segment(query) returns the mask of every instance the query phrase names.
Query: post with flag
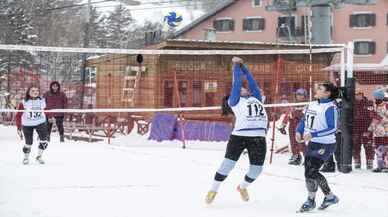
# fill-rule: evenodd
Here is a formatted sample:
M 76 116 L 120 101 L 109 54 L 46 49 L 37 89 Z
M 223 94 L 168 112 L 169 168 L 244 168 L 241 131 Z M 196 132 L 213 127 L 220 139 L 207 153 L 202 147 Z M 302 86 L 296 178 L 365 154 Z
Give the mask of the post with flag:
M 178 12 L 173 11 L 164 16 L 163 24 L 163 31 L 168 33 L 168 38 L 182 22 L 183 20 L 183 16 Z

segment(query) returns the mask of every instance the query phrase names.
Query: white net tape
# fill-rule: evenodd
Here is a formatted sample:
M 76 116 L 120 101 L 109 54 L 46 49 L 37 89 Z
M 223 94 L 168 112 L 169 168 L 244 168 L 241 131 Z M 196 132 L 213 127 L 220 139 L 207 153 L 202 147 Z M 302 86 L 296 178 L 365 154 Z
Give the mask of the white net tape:
M 337 53 L 343 51 L 344 47 L 340 45 L 335 46 L 326 48 L 304 49 L 295 49 L 269 50 L 271 49 L 265 50 L 164 50 L 142 49 L 111 49 L 89 48 L 56 47 L 35 46 L 21 45 L 8 45 L 0 44 L 0 49 L 4 50 L 15 51 L 19 51 L 38 52 L 38 51 L 49 52 L 79 53 L 111 54 L 130 54 L 135 55 L 139 54 L 148 55 L 258 55 L 281 54 L 299 54 L 322 53 Z
M 42 110 L 33 110 L 34 112 L 57 113 L 98 113 L 121 112 L 130 113 L 153 112 L 173 112 L 196 111 L 220 110 L 221 106 L 214 106 L 212 107 L 192 107 L 170 108 L 119 108 L 97 109 L 64 109 Z M 303 106 L 308 105 L 309 102 L 303 102 L 299 103 L 291 103 L 273 104 L 269 104 L 263 106 L 267 108 L 282 107 Z M 28 112 L 32 110 L 3 109 L 0 109 L 0 112 L 9 112 L 13 113 L 20 112 Z

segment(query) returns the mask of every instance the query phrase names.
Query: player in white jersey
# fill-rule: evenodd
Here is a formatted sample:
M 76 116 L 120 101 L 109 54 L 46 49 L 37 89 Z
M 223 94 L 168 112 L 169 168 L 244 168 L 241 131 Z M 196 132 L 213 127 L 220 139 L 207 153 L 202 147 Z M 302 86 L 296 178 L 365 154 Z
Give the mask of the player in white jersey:
M 235 165 L 243 151 L 247 148 L 250 164 L 249 169 L 244 178 L 237 188 L 243 201 L 249 201 L 249 196 L 246 188 L 259 176 L 262 171 L 266 153 L 266 136 L 268 124 L 268 117 L 262 102 L 262 96 L 259 88 L 252 75 L 242 63 L 240 58 L 235 57 L 232 59 L 233 65 L 233 83 L 230 97 L 225 97 L 223 101 L 223 114 L 233 113 L 235 118 L 234 128 L 231 134 L 227 146 L 224 160 L 216 173 L 211 188 L 206 197 L 206 203 L 212 203 L 216 195 L 221 184 L 226 178 Z M 249 90 L 242 87 L 242 76 L 245 76 L 248 82 Z
M 308 200 L 300 207 L 300 212 L 305 212 L 314 209 L 316 205 L 315 197 L 319 186 L 325 196 L 324 200 L 319 209 L 324 209 L 331 205 L 338 203 L 339 201 L 338 197 L 333 194 L 325 177 L 321 174 L 319 170 L 324 163 L 328 160 L 335 150 L 336 137 L 335 136 L 337 130 L 338 114 L 337 105 L 335 100 L 339 95 L 339 89 L 329 82 L 325 82 L 316 86 L 315 91 L 315 98 L 318 100 L 312 102 L 306 107 L 304 116 L 297 127 L 296 140 L 300 142 L 307 142 L 308 144 L 305 156 L 305 179 L 308 192 Z
M 44 164 L 42 157 L 43 151 L 47 148 L 48 144 L 47 140 L 48 132 L 46 121 L 46 117 L 44 113 L 39 111 L 33 111 L 36 110 L 45 110 L 46 106 L 45 100 L 39 96 L 39 89 L 37 86 L 33 86 L 27 89 L 26 95 L 23 101 L 18 105 L 18 110 L 29 110 L 24 112 L 18 112 L 16 116 L 16 122 L 18 133 L 21 137 L 24 133 L 25 144 L 23 148 L 24 157 L 23 164 L 29 164 L 29 155 L 31 151 L 31 147 L 33 143 L 33 132 L 35 129 L 38 134 L 40 140 L 38 154 L 36 159 L 40 164 Z

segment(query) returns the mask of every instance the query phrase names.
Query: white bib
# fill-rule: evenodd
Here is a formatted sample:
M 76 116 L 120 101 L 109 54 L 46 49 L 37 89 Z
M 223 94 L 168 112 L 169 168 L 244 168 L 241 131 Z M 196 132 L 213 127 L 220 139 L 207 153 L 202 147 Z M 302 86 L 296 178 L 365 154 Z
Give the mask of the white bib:
M 268 117 L 265 109 L 263 104 L 259 100 L 251 96 L 247 98 L 241 96 L 237 105 L 231 107 L 234 113 L 235 119 L 235 123 L 234 128 L 231 135 L 246 136 L 251 136 L 249 137 L 258 136 L 265 136 L 267 130 L 268 122 Z
M 23 112 L 22 119 L 22 125 L 25 126 L 36 126 L 38 125 L 46 122 L 46 117 L 44 113 L 42 112 L 35 112 L 32 110 L 43 110 L 46 108 L 46 104 L 44 99 L 35 99 L 33 100 L 31 99 L 27 101 L 23 101 L 23 106 L 25 110 L 29 110 L 30 111 Z
M 306 108 L 305 115 L 305 131 L 308 132 L 317 132 L 326 129 L 328 127 L 325 114 L 328 108 L 335 106 L 335 111 L 337 111 L 337 107 L 335 103 L 334 102 L 324 103 L 313 102 Z M 314 142 L 324 144 L 329 144 L 334 143 L 336 142 L 335 137 L 335 132 L 331 134 L 330 135 L 312 138 L 311 142 Z M 335 113 L 335 124 L 337 128 L 337 123 L 338 115 L 339 114 Z

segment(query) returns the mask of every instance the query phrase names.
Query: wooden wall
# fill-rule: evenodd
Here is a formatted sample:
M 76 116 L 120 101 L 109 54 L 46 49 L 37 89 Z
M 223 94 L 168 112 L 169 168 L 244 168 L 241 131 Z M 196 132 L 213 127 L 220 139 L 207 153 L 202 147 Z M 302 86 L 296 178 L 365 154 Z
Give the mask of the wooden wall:
M 231 62 L 232 56 L 223 56 L 219 55 L 207 56 L 183 55 L 179 56 L 175 55 L 145 55 L 143 65 L 146 70 L 142 74 L 136 96 L 135 107 L 158 108 L 173 106 L 177 106 L 177 98 L 174 89 L 166 88 L 166 82 L 174 82 L 174 73 L 176 72 L 177 78 L 179 85 L 188 85 L 184 88 L 180 88 L 182 102 L 186 102 L 181 106 L 210 106 L 219 105 L 223 96 L 229 93 L 231 87 L 232 75 L 232 66 Z M 111 55 L 98 59 L 88 64 L 97 67 L 97 108 L 120 108 L 131 107 L 128 103 L 122 101 L 122 92 L 124 76 L 128 73 L 127 66 L 138 66 L 136 59 L 136 55 L 131 56 L 127 55 Z M 279 79 L 279 84 L 283 92 L 292 93 L 296 88 L 303 87 L 308 89 L 310 84 L 309 79 L 311 75 L 313 83 L 329 79 L 329 73 L 321 70 L 329 64 L 326 54 L 322 54 L 313 56 L 312 73 L 310 73 L 309 55 L 290 55 L 282 56 Z M 258 55 L 256 56 L 242 56 L 246 64 L 265 93 L 270 103 L 273 98 L 275 79 L 277 67 L 277 55 Z M 216 88 L 205 88 L 206 84 L 213 84 L 216 83 Z

